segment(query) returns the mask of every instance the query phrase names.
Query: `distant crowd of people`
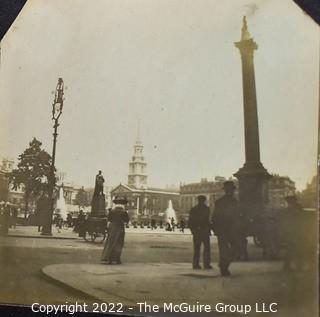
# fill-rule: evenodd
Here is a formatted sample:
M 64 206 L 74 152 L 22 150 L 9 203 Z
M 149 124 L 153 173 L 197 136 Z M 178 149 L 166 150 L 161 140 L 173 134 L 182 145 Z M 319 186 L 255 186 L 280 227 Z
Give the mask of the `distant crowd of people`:
M 185 230 L 186 224 L 184 218 L 181 218 L 179 222 L 176 223 L 176 221 L 174 217 L 169 218 L 165 221 L 161 219 L 159 220 L 154 219 L 148 220 L 133 220 L 126 224 L 127 229 L 131 226 L 136 229 L 137 228 L 147 228 L 153 230 L 158 229 L 156 228 L 164 229 L 167 231 L 175 231 L 175 229 L 179 229 L 180 231 L 184 233 L 184 228 Z

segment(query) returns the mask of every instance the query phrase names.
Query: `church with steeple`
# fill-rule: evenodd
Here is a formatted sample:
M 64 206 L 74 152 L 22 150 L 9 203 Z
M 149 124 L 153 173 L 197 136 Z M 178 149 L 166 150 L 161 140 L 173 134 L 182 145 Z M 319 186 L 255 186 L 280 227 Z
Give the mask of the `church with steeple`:
M 129 162 L 129 167 L 127 184 L 120 184 L 111 191 L 112 198 L 118 195 L 125 195 L 129 201 L 127 206 L 130 218 L 133 221 L 147 221 L 152 218 L 158 220 L 164 219 L 164 211 L 168 208 L 170 199 L 174 208 L 177 212 L 179 209 L 179 190 L 165 189 L 149 187 L 147 181 L 148 177 L 147 172 L 147 163 L 143 152 L 144 148 L 143 144 L 140 138 L 139 128 L 136 140 L 133 146 L 133 154 Z

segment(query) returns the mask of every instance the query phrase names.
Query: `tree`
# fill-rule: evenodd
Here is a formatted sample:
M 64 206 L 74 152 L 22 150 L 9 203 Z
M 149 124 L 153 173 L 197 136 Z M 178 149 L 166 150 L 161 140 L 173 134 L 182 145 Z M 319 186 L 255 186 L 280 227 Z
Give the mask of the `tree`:
M 88 194 L 85 190 L 83 186 L 82 188 L 80 188 L 76 195 L 75 200 L 75 204 L 79 205 L 79 209 L 81 209 L 81 207 L 89 206 L 90 205 L 88 199 Z
M 42 191 L 46 191 L 49 189 L 50 175 L 52 159 L 50 155 L 46 151 L 41 148 L 42 143 L 35 138 L 29 143 L 29 147 L 18 157 L 18 163 L 17 168 L 12 171 L 9 175 L 9 180 L 13 187 L 13 189 L 17 189 L 22 185 L 24 189 L 25 207 L 25 219 L 28 211 L 29 202 L 30 198 L 35 197 Z

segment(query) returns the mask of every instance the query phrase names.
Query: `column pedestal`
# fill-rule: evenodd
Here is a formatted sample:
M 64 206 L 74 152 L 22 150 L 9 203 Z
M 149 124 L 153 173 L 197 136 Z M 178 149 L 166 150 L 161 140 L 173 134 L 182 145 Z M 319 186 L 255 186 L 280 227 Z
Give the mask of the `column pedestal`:
M 243 167 L 238 170 L 234 175 L 239 181 L 239 200 L 241 205 L 241 209 L 249 216 L 255 218 L 255 216 L 261 214 L 263 211 L 264 207 L 268 202 L 268 181 L 271 176 L 263 166 L 261 162 L 246 162 Z

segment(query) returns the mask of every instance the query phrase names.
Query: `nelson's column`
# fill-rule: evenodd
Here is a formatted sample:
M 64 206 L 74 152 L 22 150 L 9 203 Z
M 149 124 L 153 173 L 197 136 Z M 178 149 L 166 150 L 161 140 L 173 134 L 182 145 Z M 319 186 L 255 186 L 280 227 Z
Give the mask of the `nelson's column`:
M 254 52 L 258 47 L 252 38 L 248 30 L 246 17 L 244 17 L 241 37 L 240 41 L 234 44 L 239 49 L 241 57 L 242 67 L 243 97 L 244 120 L 245 138 L 245 162 L 243 167 L 238 170 L 234 175 L 239 179 L 239 200 L 245 212 L 249 215 L 253 216 L 262 211 L 264 206 L 268 199 L 267 194 L 267 187 L 268 179 L 271 177 L 260 161 L 259 135 L 256 92 L 254 65 Z

